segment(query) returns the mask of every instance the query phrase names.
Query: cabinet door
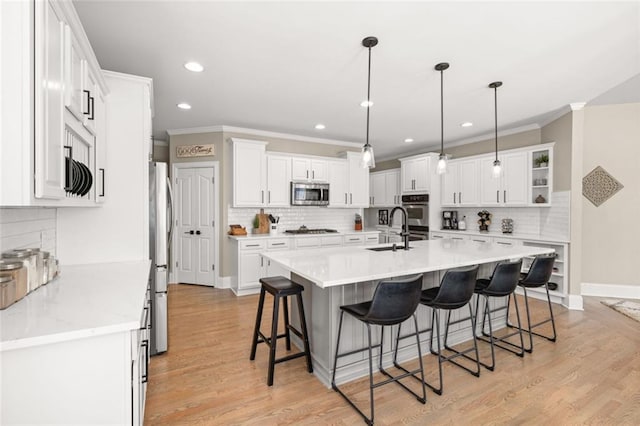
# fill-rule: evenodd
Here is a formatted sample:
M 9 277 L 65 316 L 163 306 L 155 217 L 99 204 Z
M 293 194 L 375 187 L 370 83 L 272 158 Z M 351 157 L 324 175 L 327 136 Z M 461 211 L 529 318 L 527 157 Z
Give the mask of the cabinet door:
M 415 180 L 414 175 L 414 164 L 415 164 L 414 160 L 406 160 L 401 163 L 401 179 L 402 183 L 401 187 L 403 193 L 412 192 L 414 191 L 414 184 Z
M 258 144 L 239 142 L 234 142 L 234 181 L 233 185 L 234 189 L 234 207 L 247 207 L 264 206 L 266 201 L 265 187 L 266 175 L 265 171 L 266 167 L 265 162 L 265 146 L 262 144 Z
M 271 277 L 274 276 L 283 276 L 286 278 L 290 278 L 290 272 L 286 269 L 278 264 L 267 259 L 264 260 L 265 268 L 265 276 Z
M 396 169 L 386 173 L 385 185 L 386 191 L 385 205 L 389 206 L 401 204 L 400 193 L 400 169 Z
M 528 186 L 528 156 L 526 152 L 503 155 L 501 159 L 503 167 L 502 185 L 503 185 L 501 197 L 502 197 L 502 202 L 508 205 L 526 205 L 528 201 L 528 194 L 527 190 Z
M 36 27 L 35 76 L 36 81 L 35 100 L 35 196 L 39 198 L 64 198 L 64 163 L 63 140 L 64 126 L 63 122 L 64 84 L 63 64 L 64 54 L 64 31 L 65 25 L 55 2 L 47 1 L 45 2 L 36 2 Z
M 480 203 L 484 206 L 494 206 L 500 204 L 502 198 L 500 194 L 501 184 L 501 178 L 494 178 L 492 174 L 494 157 L 486 157 L 480 159 L 478 162 L 480 181 Z
M 315 181 L 328 182 L 328 162 L 324 160 L 311 160 L 311 179 Z
M 85 108 L 85 93 L 83 92 L 84 86 L 85 71 L 87 66 L 81 47 L 71 28 L 67 26 L 65 29 L 66 55 L 65 86 L 65 106 L 78 120 L 82 120 L 86 111 Z
M 91 133 L 95 134 L 96 130 L 96 102 L 100 91 L 97 79 L 93 73 L 89 68 L 88 65 L 85 65 L 85 78 L 83 102 L 84 116 L 83 122 L 85 126 Z
M 479 201 L 478 168 L 478 160 L 468 160 L 466 161 L 461 161 L 457 163 L 458 173 L 458 180 L 457 184 L 458 188 L 458 194 L 457 201 L 459 205 L 466 206 L 477 205 Z
M 291 161 L 291 166 L 292 180 L 297 181 L 303 181 L 311 179 L 311 163 L 309 159 L 305 158 L 299 158 L 293 157 Z
M 337 160 L 328 162 L 328 173 L 330 189 L 329 195 L 329 207 L 347 207 L 349 200 L 349 188 L 348 181 L 349 177 L 348 168 L 348 164 L 346 160 Z
M 381 206 L 385 205 L 387 196 L 386 195 L 386 173 L 375 173 L 370 175 L 370 190 L 371 206 Z
M 427 156 L 426 158 L 421 158 L 416 160 L 413 171 L 415 178 L 415 190 L 421 192 L 429 191 L 430 187 L 430 160 Z
M 289 191 L 291 179 L 291 158 L 287 156 L 283 156 L 267 155 L 267 205 L 273 206 L 289 207 L 290 203 L 289 196 Z
M 441 176 L 442 187 L 441 194 L 441 202 L 443 206 L 454 206 L 458 203 L 459 191 L 459 162 L 449 162 L 446 173 Z
M 259 279 L 264 276 L 265 261 L 258 251 L 253 251 L 251 252 L 241 252 L 239 258 L 239 280 L 238 285 L 239 289 L 259 286 Z
M 360 166 L 360 153 L 354 153 L 350 152 L 346 154 L 349 165 L 349 207 L 369 207 L 369 169 Z

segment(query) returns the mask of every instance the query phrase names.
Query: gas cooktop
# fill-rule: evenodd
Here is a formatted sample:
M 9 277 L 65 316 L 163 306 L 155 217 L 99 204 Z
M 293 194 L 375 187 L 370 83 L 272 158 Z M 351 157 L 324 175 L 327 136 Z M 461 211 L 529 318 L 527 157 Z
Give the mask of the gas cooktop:
M 338 231 L 337 230 L 329 229 L 311 229 L 304 226 L 294 230 L 287 230 L 283 231 L 286 233 L 293 234 L 318 234 L 333 233 L 337 233 Z

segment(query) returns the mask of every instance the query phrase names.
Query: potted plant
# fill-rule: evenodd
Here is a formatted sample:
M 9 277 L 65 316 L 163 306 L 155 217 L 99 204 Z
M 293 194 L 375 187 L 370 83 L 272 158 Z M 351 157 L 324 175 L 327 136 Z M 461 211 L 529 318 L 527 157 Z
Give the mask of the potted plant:
M 535 161 L 536 167 L 546 167 L 548 166 L 549 156 L 546 154 L 541 154 L 541 155 L 535 158 Z

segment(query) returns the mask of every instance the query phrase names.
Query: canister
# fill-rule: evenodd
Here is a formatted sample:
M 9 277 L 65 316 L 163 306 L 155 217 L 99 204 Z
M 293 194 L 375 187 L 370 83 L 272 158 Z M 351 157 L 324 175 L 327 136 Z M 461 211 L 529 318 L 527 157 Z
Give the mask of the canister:
M 42 285 L 46 284 L 52 279 L 51 274 L 51 268 L 52 270 L 51 263 L 52 257 L 51 257 L 49 252 L 45 251 L 40 251 L 41 254 L 43 259 L 43 266 Z
M 33 291 L 39 287 L 40 280 L 41 275 L 38 274 L 37 263 L 37 254 L 30 249 L 17 249 L 2 253 L 3 258 L 15 258 L 20 259 L 24 261 L 27 268 L 28 274 L 28 292 Z
M 24 250 L 31 250 L 36 256 L 36 262 L 38 278 L 38 287 L 45 284 L 47 281 L 46 277 L 48 273 L 45 271 L 44 252 L 39 248 L 28 248 Z
M 14 279 L 11 275 L 0 275 L 0 310 L 4 309 L 13 304 L 16 300 L 16 296 L 15 292 L 16 288 L 16 283 Z
M 10 275 L 15 281 L 15 295 L 16 301 L 22 299 L 28 292 L 28 275 L 27 260 L 6 258 L 4 259 L 0 259 L 0 275 L 5 276 Z

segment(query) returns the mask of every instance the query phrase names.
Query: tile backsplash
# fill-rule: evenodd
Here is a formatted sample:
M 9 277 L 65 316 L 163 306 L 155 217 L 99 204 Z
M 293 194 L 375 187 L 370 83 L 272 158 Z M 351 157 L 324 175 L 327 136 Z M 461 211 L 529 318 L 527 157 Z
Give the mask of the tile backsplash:
M 265 208 L 265 213 L 280 217 L 279 226 L 281 232 L 288 229 L 296 229 L 303 225 L 309 228 L 325 228 L 336 229 L 340 231 L 349 231 L 354 229 L 355 214 L 362 214 L 362 209 L 333 209 L 318 207 L 285 207 L 281 208 Z M 253 208 L 234 208 L 228 207 L 228 224 L 239 224 L 245 227 L 250 232 L 255 215 L 259 213 L 259 209 Z M 376 225 L 378 223 L 366 223 L 366 220 L 363 226 L 367 227 Z
M 38 248 L 56 255 L 56 231 L 57 209 L 53 208 L 0 208 L 0 252 L 20 248 Z

